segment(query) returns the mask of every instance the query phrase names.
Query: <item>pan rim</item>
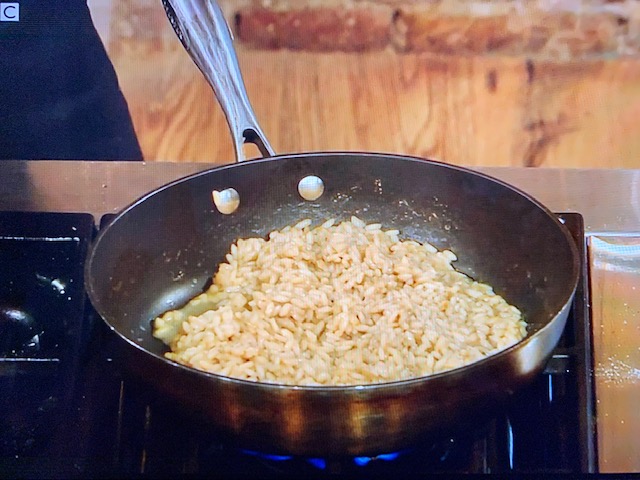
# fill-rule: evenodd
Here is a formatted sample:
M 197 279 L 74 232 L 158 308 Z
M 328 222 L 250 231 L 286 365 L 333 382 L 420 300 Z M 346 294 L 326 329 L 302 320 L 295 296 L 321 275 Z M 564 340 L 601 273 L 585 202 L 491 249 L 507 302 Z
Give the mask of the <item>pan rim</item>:
M 109 328 L 128 344 L 142 353 L 192 375 L 197 375 L 226 384 L 235 384 L 273 390 L 291 390 L 316 394 L 335 392 L 349 393 L 376 392 L 432 383 L 445 378 L 468 373 L 509 354 L 514 350 L 529 344 L 552 328 L 566 310 L 570 308 L 579 281 L 581 260 L 577 247 L 567 228 L 551 210 L 531 195 L 512 185 L 489 174 L 475 170 L 469 167 L 456 165 L 433 159 L 394 153 L 347 151 L 336 151 L 279 154 L 275 156 L 216 166 L 181 177 L 158 187 L 146 193 L 124 207 L 108 225 L 99 231 L 88 250 L 84 269 L 85 289 L 93 307 Z M 343 162 L 351 157 L 427 163 L 437 167 L 457 171 L 479 177 L 499 185 L 523 197 L 534 205 L 559 227 L 571 251 L 572 267 L 570 287 L 563 296 L 567 299 L 548 322 L 533 333 L 529 333 L 521 340 L 505 349 L 468 364 L 441 372 L 398 380 L 375 383 L 340 385 L 296 385 L 281 383 L 261 382 L 226 376 L 201 370 L 181 364 L 146 349 L 119 331 L 108 318 L 107 314 L 96 306 L 97 298 L 91 273 L 92 260 L 98 247 L 112 225 L 138 205 L 155 194 L 192 179 L 229 169 L 249 168 L 253 165 L 278 161 L 302 159 L 325 159 L 329 157 L 337 157 Z

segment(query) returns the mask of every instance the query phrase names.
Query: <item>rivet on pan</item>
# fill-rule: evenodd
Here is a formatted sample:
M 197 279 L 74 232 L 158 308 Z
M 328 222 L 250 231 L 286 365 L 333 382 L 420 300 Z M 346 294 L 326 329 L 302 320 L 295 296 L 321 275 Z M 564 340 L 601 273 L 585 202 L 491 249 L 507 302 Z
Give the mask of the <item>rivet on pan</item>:
M 232 188 L 228 188 L 221 191 L 214 190 L 212 193 L 214 203 L 219 212 L 226 215 L 231 214 L 237 210 L 239 206 L 240 202 L 240 198 L 238 192 Z
M 322 195 L 324 191 L 324 185 L 323 180 L 316 176 L 310 175 L 301 179 L 298 185 L 298 191 L 301 196 L 306 200 L 311 201 L 318 199 Z

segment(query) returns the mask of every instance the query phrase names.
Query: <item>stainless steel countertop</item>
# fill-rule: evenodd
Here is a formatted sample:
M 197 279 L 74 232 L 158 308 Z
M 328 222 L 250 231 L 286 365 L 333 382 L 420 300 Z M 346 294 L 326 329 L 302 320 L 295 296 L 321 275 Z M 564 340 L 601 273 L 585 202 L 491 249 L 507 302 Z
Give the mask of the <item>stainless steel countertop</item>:
M 556 212 L 578 212 L 583 215 L 588 237 L 591 281 L 594 348 L 595 354 L 599 460 L 601 472 L 621 472 L 640 471 L 640 450 L 637 446 L 637 433 L 640 429 L 640 410 L 637 406 L 640 399 L 640 170 L 477 168 L 482 172 L 496 177 L 525 191 Z M 48 161 L 2 161 L 0 165 L 0 210 L 89 212 L 98 220 L 103 214 L 116 212 L 150 190 L 176 179 L 215 166 L 211 164 Z

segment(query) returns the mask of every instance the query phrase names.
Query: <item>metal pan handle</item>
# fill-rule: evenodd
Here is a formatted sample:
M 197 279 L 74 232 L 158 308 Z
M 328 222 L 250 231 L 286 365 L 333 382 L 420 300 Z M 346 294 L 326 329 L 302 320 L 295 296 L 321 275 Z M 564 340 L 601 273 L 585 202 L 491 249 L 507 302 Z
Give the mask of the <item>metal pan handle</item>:
M 237 162 L 244 161 L 243 144 L 248 143 L 255 144 L 264 157 L 273 156 L 274 152 L 259 125 L 248 98 L 233 45 L 232 33 L 216 0 L 162 0 L 166 13 L 173 28 L 184 47 L 212 87 L 224 112 L 231 131 Z

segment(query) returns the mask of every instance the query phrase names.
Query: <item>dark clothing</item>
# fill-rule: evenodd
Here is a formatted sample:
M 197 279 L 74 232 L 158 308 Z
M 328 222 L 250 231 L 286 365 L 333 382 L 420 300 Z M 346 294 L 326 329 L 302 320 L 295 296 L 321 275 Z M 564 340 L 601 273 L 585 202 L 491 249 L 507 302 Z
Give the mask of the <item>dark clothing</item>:
M 88 160 L 142 160 L 142 154 L 135 134 L 126 102 L 120 90 L 115 72 L 94 26 L 85 0 L 19 0 L 20 22 L 0 22 L 0 159 L 65 159 Z

